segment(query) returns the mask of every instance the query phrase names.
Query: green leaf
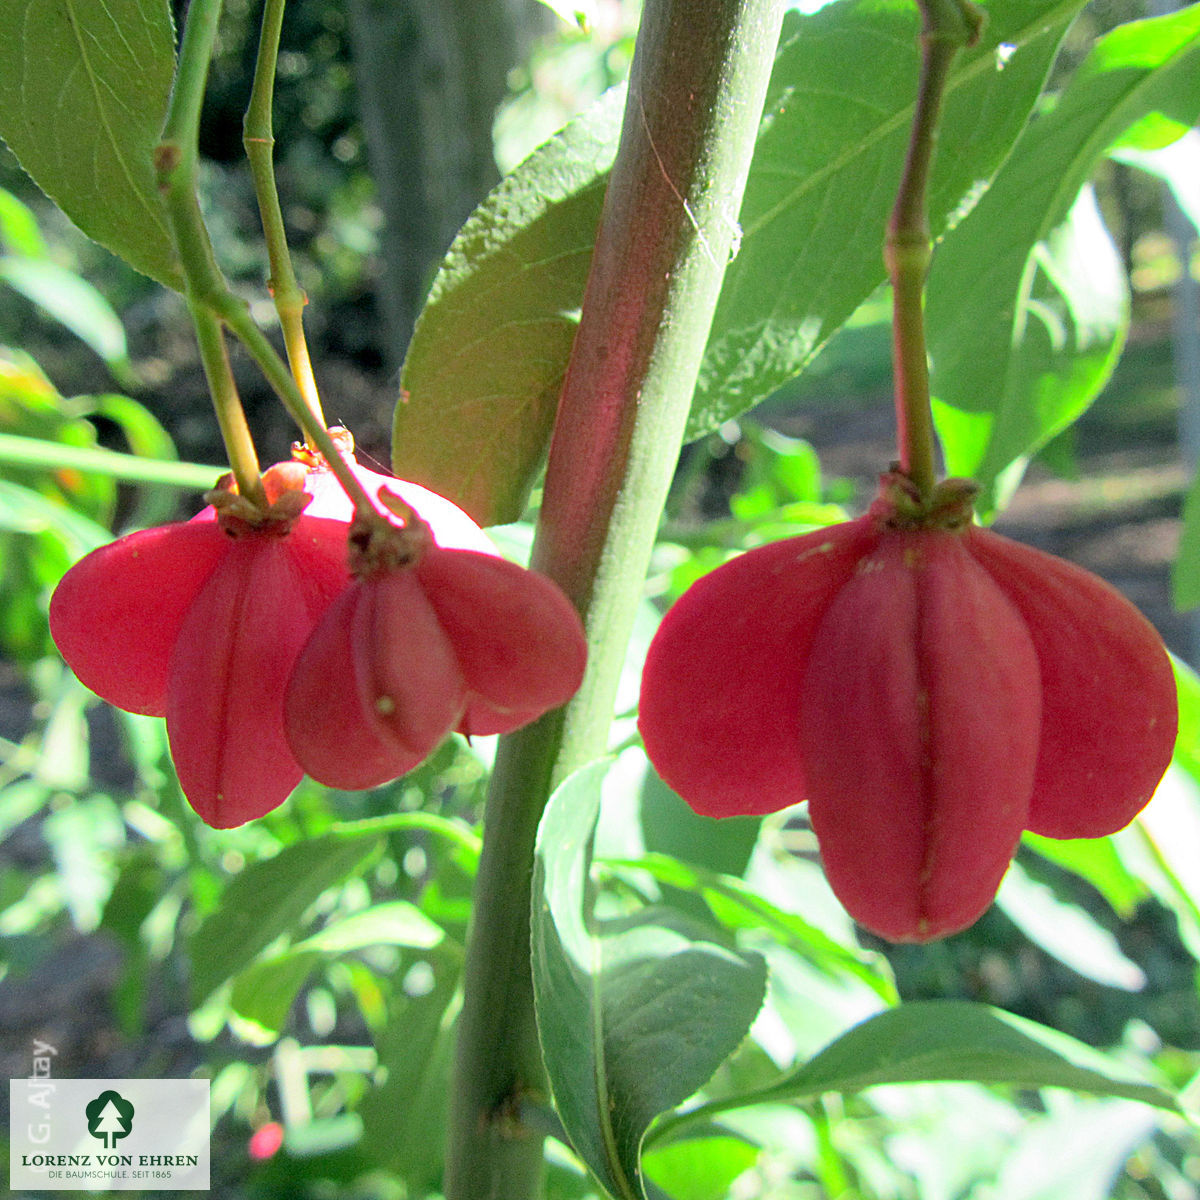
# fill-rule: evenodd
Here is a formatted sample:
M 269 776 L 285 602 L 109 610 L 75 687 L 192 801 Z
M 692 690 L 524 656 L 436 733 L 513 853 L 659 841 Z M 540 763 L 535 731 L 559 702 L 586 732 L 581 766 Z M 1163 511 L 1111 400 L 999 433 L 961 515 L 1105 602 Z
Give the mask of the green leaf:
M 791 23 L 779 50 L 741 215 L 742 237 L 717 309 L 689 426 L 694 437 L 741 413 L 801 371 L 829 337 L 883 281 L 882 240 L 911 122 L 918 66 L 916 9 L 906 0 L 843 0 Z M 619 96 L 610 95 L 509 174 L 466 224 L 447 256 L 416 329 L 404 370 L 394 433 L 393 464 L 397 472 L 448 495 L 486 525 L 517 519 L 543 462 L 583 292 L 606 176 L 619 136 Z M 1038 94 L 1060 38 L 1081 0 L 992 0 L 980 45 L 961 55 L 949 85 L 930 210 L 938 228 L 991 175 L 1017 136 Z
M 238 1031 L 242 1039 L 265 1045 L 276 1039 L 283 1028 L 295 997 L 324 956 L 315 951 L 293 951 L 253 962 L 235 977 L 230 995 L 230 1007 L 240 1020 Z M 247 1022 L 254 1030 L 245 1028 Z
M 930 300 L 931 360 L 933 364 L 934 410 L 949 473 L 975 479 L 982 489 L 977 508 L 983 516 L 1003 506 L 1015 489 L 1028 456 L 1065 429 L 1088 407 L 1108 380 L 1124 344 L 1129 318 L 1129 292 L 1122 263 L 1102 221 L 1091 188 L 1084 188 L 1065 220 L 1025 255 L 1014 290 L 1005 291 L 1016 276 L 1003 273 L 1007 263 L 995 229 L 981 224 L 964 231 L 964 238 L 990 238 L 993 257 L 987 270 L 972 256 L 982 249 L 980 241 L 949 242 L 936 290 L 931 273 Z M 985 210 L 994 219 L 1001 210 L 1009 222 L 1003 241 L 1019 218 L 1010 218 L 1011 209 Z
M 1045 1117 L 1030 1121 L 1018 1132 L 995 1186 L 995 1195 L 1011 1200 L 1104 1200 L 1114 1195 L 1114 1183 L 1127 1159 L 1154 1134 L 1158 1115 L 1145 1107 L 1124 1101 L 1102 1100 L 1078 1100 Z
M 1029 125 L 989 190 L 936 251 L 928 282 L 927 311 L 935 411 L 950 473 L 975 477 L 985 489 L 982 511 L 995 510 L 1018 479 L 1025 458 L 1081 414 L 1107 380 L 1124 337 L 1127 304 L 1123 271 L 1085 184 L 1104 152 L 1149 113 L 1159 112 L 1190 125 L 1200 110 L 1200 5 L 1175 14 L 1123 25 L 1099 41 L 1052 108 Z
M 84 405 L 88 415 L 99 415 L 117 423 L 132 454 L 143 461 L 169 464 L 178 462 L 178 454 L 170 435 L 158 419 L 143 405 L 124 395 L 107 393 L 96 396 L 74 398 L 74 404 Z M 136 490 L 134 504 L 125 522 L 126 528 L 142 528 L 167 522 L 176 516 L 178 510 L 177 497 L 170 487 L 145 486 Z M 200 484 L 205 489 L 212 484 Z
M 1175 140 L 1164 146 L 1137 147 L 1123 146 L 1112 151 L 1111 156 L 1118 161 L 1146 172 L 1163 181 L 1170 189 L 1178 206 L 1200 232 L 1200 131 L 1189 129 Z
M 160 138 L 174 72 L 174 34 L 167 0 L 65 0 L 51 5 L 39 0 L 10 0 L 0 7 L 0 133 L 34 181 L 87 234 L 144 273 L 177 290 L 182 282 L 155 177 L 152 154 Z
M 1172 655 L 1171 661 L 1177 690 L 1179 720 L 1174 760 L 1200 786 L 1200 677 L 1189 665 Z
M 281 953 L 252 963 L 235 978 L 231 995 L 231 1007 L 244 1019 L 255 1023 L 265 1035 L 273 1039 L 281 1031 L 297 994 L 317 965 L 340 955 L 374 945 L 392 945 L 428 949 L 438 946 L 444 938 L 444 932 L 411 903 L 399 900 L 379 904 L 330 924 Z
M 1060 900 L 1049 886 L 1031 878 L 1017 862 L 1010 865 L 997 897 L 998 905 L 1026 936 L 1055 958 L 1083 976 L 1105 985 L 1130 991 L 1140 991 L 1147 982 L 1145 974 L 1138 965 L 1123 954 L 1113 934 L 1102 926 L 1080 905 Z
M 761 821 L 760 817 L 736 817 L 719 819 L 698 815 L 669 787 L 647 763 L 640 791 L 640 813 L 644 840 L 647 851 L 674 856 L 685 861 L 726 875 L 739 876 L 744 872 L 758 837 Z
M 408 994 L 400 987 L 392 996 L 387 1024 L 377 1040 L 379 1064 L 385 1073 L 383 1081 L 365 1096 L 359 1108 L 364 1124 L 363 1153 L 384 1168 L 402 1175 L 414 1196 L 429 1194 L 441 1172 L 452 1074 L 457 991 L 461 967 L 461 955 L 442 952 L 428 955 L 426 961 L 432 972 L 431 987 L 419 994 Z
M 0 187 L 0 242 L 5 252 L 37 259 L 47 257 L 47 248 L 33 212 L 9 191 Z
M 1110 838 L 1074 839 L 1052 839 L 1026 832 L 1022 841 L 1041 857 L 1079 876 L 1098 890 L 1118 916 L 1127 919 L 1132 916 L 1136 906 L 1149 894 L 1145 883 L 1127 869 Z
M 109 303 L 93 286 L 76 274 L 50 261 L 9 255 L 0 257 L 0 278 L 77 336 L 107 364 L 116 379 L 125 386 L 136 385 L 136 377 L 129 359 L 124 327 Z
M 795 22 L 780 48 L 740 218 L 743 231 L 742 246 L 726 275 L 691 416 L 690 433 L 696 436 L 755 404 L 798 373 L 883 280 L 882 244 L 910 132 L 918 75 L 917 11 L 905 0 L 834 4 Z M 979 44 L 958 56 L 946 92 L 928 205 L 935 234 L 991 177 L 1024 125 L 1069 21 L 1082 5 L 1070 0 L 992 0 Z
M 52 533 L 61 539 L 72 560 L 112 540 L 111 532 L 83 516 L 25 487 L 0 479 L 0 529 L 8 529 L 30 534 Z
M 797 914 L 786 912 L 747 886 L 742 880 L 686 863 L 662 854 L 651 853 L 638 860 L 606 862 L 608 866 L 645 871 L 660 883 L 703 899 L 715 918 L 731 930 L 762 930 L 800 959 L 811 963 L 830 977 L 853 975 L 889 1004 L 896 1003 L 899 997 L 882 956 L 836 940 Z
M 1184 502 L 1182 527 L 1177 554 L 1172 567 L 1172 599 L 1175 607 L 1181 611 L 1187 611 L 1200 606 L 1200 473 L 1192 481 Z
M 393 467 L 396 473 L 448 496 L 484 525 L 519 519 L 535 474 L 542 464 L 591 259 L 592 243 L 621 120 L 623 90 L 616 88 L 527 159 L 493 191 L 458 233 L 437 275 L 407 352 L 393 431 Z
M 692 1138 L 655 1147 L 645 1157 L 645 1173 L 674 1200 L 726 1200 L 734 1180 L 756 1163 L 761 1150 L 745 1140 L 725 1133 L 713 1133 L 708 1136 Z
M 69 445 L 57 442 L 0 433 L 0 464 L 19 464 L 51 470 L 60 468 L 134 482 L 160 484 L 176 488 L 200 490 L 213 487 L 222 472 L 218 466 L 142 457 L 108 450 L 102 447 Z
M 236 975 L 279 936 L 292 933 L 306 910 L 322 893 L 350 876 L 381 846 L 381 834 L 347 836 L 331 833 L 287 846 L 271 858 L 248 865 L 228 883 L 215 910 L 209 913 L 190 939 L 193 1003 L 199 1004 L 228 979 Z
M 55 861 L 59 882 L 76 927 L 88 933 L 97 926 L 118 874 L 115 858 L 125 841 L 125 827 L 119 808 L 108 795 L 96 794 L 51 812 L 44 822 L 43 833 Z
M 566 780 L 552 796 L 540 827 L 535 860 L 532 939 L 536 1009 L 543 1052 L 558 1111 L 575 1150 L 613 1197 L 640 1200 L 646 1194 L 639 1162 L 643 1137 L 654 1118 L 694 1094 L 743 1039 L 762 1002 L 766 968 L 758 956 L 727 949 L 709 932 L 663 909 L 647 909 L 630 916 L 598 916 L 589 879 L 592 841 L 608 762 L 590 765 Z
M 1075 1039 L 987 1005 L 952 999 L 905 1003 L 877 1015 L 851 1029 L 779 1083 L 754 1095 L 753 1103 L 805 1099 L 829 1091 L 852 1093 L 877 1084 L 958 1080 L 1032 1088 L 1059 1087 L 1092 1094 L 1123 1097 L 1178 1112 L 1179 1102 L 1165 1089 L 1131 1074 L 1120 1064 Z

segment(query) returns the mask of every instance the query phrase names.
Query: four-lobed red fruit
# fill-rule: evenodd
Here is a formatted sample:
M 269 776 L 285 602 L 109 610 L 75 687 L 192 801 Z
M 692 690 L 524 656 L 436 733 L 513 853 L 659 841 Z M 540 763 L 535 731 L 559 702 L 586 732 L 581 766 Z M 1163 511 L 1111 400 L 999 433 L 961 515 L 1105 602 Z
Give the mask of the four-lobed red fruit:
M 406 772 L 422 760 L 452 730 L 476 736 L 508 732 L 565 703 L 579 687 L 587 657 L 581 619 L 561 591 L 547 578 L 493 555 L 446 547 L 414 513 L 402 528 L 382 519 L 356 522 L 351 532 L 353 583 L 335 600 L 299 656 L 284 699 L 287 734 L 296 757 L 312 777 L 328 785 L 346 789 L 368 788 Z
M 806 799 L 828 879 L 848 911 L 864 926 L 892 941 L 926 941 L 972 924 L 989 905 L 1025 828 L 1059 839 L 1115 833 L 1148 802 L 1170 759 L 1176 735 L 1177 699 L 1170 661 L 1154 628 L 1113 588 L 1082 569 L 971 524 L 970 485 L 950 479 L 924 504 L 902 475 L 884 475 L 879 499 L 865 517 L 749 551 L 696 583 L 667 614 L 651 647 L 644 672 L 639 724 L 649 756 L 664 779 L 699 813 L 714 816 L 772 812 Z
M 347 460 L 369 492 L 381 492 L 419 518 L 432 543 L 418 604 L 404 604 L 410 584 L 389 585 L 386 604 L 403 633 L 350 616 L 358 589 L 349 569 L 350 502 L 331 470 L 306 457 L 270 468 L 263 476 L 268 505 L 259 509 L 226 484 L 195 519 L 130 534 L 86 556 L 63 577 L 50 603 L 50 627 L 60 651 L 82 682 L 111 703 L 132 712 L 165 717 L 172 755 L 183 791 L 198 814 L 213 827 L 228 828 L 265 814 L 286 799 L 304 774 L 292 745 L 305 745 L 305 736 L 285 731 L 283 701 L 299 653 L 330 606 L 335 606 L 333 636 L 348 644 L 391 638 L 372 652 L 384 672 L 389 652 L 418 663 L 444 657 L 447 636 L 455 638 L 455 672 L 425 673 L 404 709 L 423 734 L 407 748 L 420 752 L 388 758 L 389 773 L 370 772 L 370 782 L 342 786 L 372 786 L 409 770 L 454 727 L 481 734 L 516 727 L 566 699 L 578 684 L 582 638 L 578 617 L 552 583 L 501 560 L 484 532 L 458 506 L 420 486 L 380 475 Z M 338 695 L 326 681 L 312 679 L 311 704 L 301 718 L 319 746 L 334 744 L 333 757 L 346 765 L 337 778 L 363 779 L 355 745 L 327 700 Z M 526 670 L 521 656 L 564 627 L 569 652 L 549 669 L 555 686 L 546 688 L 544 664 Z M 541 601 L 519 615 L 508 610 L 532 597 Z M 430 610 L 426 594 L 434 596 L 439 620 L 423 620 Z M 546 621 L 546 629 L 530 630 L 529 621 Z

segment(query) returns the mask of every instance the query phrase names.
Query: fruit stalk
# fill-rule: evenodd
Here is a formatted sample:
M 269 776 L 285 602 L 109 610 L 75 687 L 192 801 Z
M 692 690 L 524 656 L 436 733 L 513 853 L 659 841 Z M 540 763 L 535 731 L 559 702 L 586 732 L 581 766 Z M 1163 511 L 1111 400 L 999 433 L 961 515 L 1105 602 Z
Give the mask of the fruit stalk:
M 929 177 L 944 90 L 952 63 L 959 50 L 977 41 L 983 18 L 969 0 L 918 0 L 921 13 L 921 73 L 910 140 L 897 197 L 887 228 L 884 257 L 893 292 L 893 354 L 898 453 L 901 470 L 913 481 L 923 498 L 931 495 L 936 479 L 935 446 L 924 322 L 924 290 L 932 249 L 927 209 Z
M 251 96 L 244 120 L 244 146 L 251 169 L 270 265 L 269 287 L 283 333 L 289 364 L 299 391 L 317 423 L 325 424 L 303 328 L 303 311 L 307 298 L 298 283 L 292 266 L 273 167 L 273 129 L 272 100 L 285 0 L 266 0 Z M 318 448 L 309 440 L 310 449 Z

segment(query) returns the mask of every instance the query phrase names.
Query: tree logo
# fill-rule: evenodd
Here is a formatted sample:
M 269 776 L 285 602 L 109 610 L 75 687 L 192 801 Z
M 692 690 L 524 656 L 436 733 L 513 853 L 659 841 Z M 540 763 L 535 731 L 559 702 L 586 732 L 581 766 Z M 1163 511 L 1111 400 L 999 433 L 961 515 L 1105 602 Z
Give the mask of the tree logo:
M 89 1133 L 94 1137 L 101 1139 L 106 1149 L 113 1149 L 117 1140 L 125 1137 L 131 1132 L 134 1113 L 134 1105 L 112 1089 L 103 1092 L 85 1106 Z

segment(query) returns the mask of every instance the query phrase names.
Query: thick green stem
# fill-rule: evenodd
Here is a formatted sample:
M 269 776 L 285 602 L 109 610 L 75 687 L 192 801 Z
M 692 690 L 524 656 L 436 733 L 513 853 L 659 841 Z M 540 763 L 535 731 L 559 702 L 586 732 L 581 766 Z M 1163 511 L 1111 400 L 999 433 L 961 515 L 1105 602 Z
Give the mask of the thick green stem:
M 722 280 L 737 233 L 737 218 L 782 17 L 783 0 L 648 0 L 643 12 L 620 147 L 606 197 L 579 329 L 561 397 L 532 564 L 559 583 L 584 615 L 589 641 L 589 665 L 579 694 L 562 710 L 502 740 L 490 788 L 466 968 L 464 1005 L 460 1019 L 445 1191 L 448 1200 L 521 1200 L 535 1193 L 541 1170 L 541 1135 L 516 1121 L 523 1096 L 545 1094 L 534 1016 L 529 955 L 530 880 L 535 831 L 550 789 L 570 771 L 605 752 L 619 675 Z
M 968 0 L 917 0 L 922 13 L 922 60 L 920 82 L 909 147 L 897 198 L 888 224 L 884 258 L 893 290 L 893 347 L 899 466 L 926 498 L 931 494 L 936 481 L 935 438 L 930 401 L 930 386 L 924 322 L 924 289 L 932 251 L 927 211 L 928 183 L 945 85 L 957 50 L 977 39 L 983 18 Z
M 275 178 L 273 160 L 274 141 L 272 108 L 275 77 L 285 0 L 266 0 L 251 96 L 244 121 L 244 145 L 251 169 L 268 255 L 270 274 L 268 282 L 283 333 L 285 346 L 293 377 L 304 401 L 318 424 L 324 427 L 324 420 L 303 328 L 303 313 L 307 298 L 297 282 L 292 265 Z

